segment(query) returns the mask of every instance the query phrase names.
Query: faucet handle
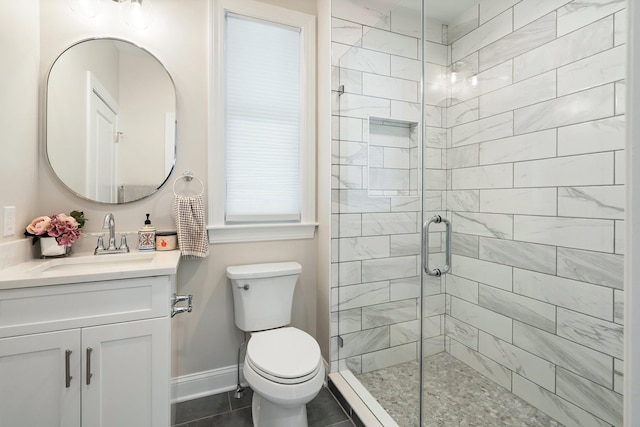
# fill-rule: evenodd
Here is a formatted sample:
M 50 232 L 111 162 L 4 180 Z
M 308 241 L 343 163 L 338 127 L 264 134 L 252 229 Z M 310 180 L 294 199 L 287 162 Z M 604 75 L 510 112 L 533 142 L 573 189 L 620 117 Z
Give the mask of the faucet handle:
M 121 234 L 121 238 L 119 251 L 124 252 L 129 252 L 129 248 L 127 244 L 126 234 Z
M 96 254 L 101 251 L 104 251 L 104 247 L 103 236 L 101 233 L 98 238 L 97 245 L 95 249 L 94 254 Z

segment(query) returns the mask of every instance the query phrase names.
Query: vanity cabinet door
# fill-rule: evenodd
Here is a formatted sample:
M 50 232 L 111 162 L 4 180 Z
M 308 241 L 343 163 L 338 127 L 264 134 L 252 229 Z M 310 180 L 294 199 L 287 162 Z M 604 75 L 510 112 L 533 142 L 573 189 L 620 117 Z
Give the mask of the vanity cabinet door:
M 80 427 L 80 385 L 81 381 L 80 362 L 80 329 L 28 335 L 0 339 L 0 426 L 5 427 Z M 68 376 L 71 377 L 67 385 Z
M 91 327 L 82 329 L 82 369 L 83 373 L 82 390 L 82 427 L 88 427 L 152 427 L 169 426 L 170 358 L 170 326 L 168 317 Z

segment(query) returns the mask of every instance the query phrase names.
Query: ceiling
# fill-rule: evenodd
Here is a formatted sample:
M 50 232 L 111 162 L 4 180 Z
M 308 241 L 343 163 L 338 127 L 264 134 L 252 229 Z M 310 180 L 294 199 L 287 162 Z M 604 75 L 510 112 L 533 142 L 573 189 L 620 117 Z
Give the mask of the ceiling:
M 444 23 L 450 23 L 463 12 L 478 4 L 478 0 L 425 0 L 425 14 L 429 17 L 434 18 Z

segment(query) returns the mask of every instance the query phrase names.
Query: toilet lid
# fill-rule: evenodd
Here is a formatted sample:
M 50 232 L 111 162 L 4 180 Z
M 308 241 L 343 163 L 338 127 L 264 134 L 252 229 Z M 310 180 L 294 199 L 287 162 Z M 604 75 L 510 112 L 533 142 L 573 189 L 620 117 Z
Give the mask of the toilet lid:
M 322 364 L 319 346 L 313 337 L 301 330 L 291 327 L 286 327 L 272 330 L 254 333 L 248 343 L 246 357 L 247 361 L 257 373 L 271 380 L 281 383 L 297 383 L 306 381 L 317 373 Z

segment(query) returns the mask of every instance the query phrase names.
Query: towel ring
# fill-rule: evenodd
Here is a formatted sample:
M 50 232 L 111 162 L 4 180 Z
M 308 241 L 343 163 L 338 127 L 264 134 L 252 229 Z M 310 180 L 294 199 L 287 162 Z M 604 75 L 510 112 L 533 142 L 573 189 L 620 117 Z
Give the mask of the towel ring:
M 204 186 L 203 181 L 196 177 L 195 178 L 192 172 L 188 171 L 186 171 L 186 172 L 175 180 L 173 186 L 173 191 L 175 196 L 179 196 L 176 192 L 175 187 L 178 181 L 183 180 L 187 181 L 188 182 L 192 181 L 194 178 L 199 182 L 202 188 L 199 194 L 201 196 L 203 195 L 204 191 Z

